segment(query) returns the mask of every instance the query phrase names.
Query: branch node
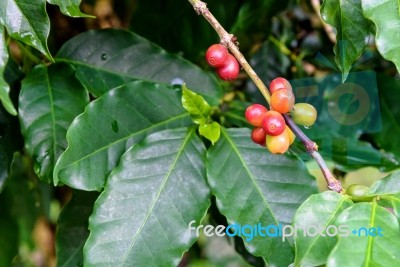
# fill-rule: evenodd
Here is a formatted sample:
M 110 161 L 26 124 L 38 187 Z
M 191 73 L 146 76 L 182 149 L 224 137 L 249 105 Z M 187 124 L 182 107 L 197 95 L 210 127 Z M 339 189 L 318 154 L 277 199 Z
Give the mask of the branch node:
M 238 40 L 236 36 L 232 35 L 231 41 L 232 41 L 238 48 L 239 44 Z
M 224 35 L 221 39 L 220 43 L 225 46 L 228 47 L 233 43 L 234 45 L 238 46 L 239 44 L 237 40 L 236 36 L 235 36 L 232 34 L 226 34 L 228 35 Z
M 328 189 L 332 191 L 334 191 L 338 193 L 340 193 L 344 190 L 343 189 L 340 182 L 332 177 L 333 178 L 328 184 Z
M 305 147 L 307 152 L 310 153 L 314 151 L 318 151 L 318 145 L 314 142 L 310 140 L 306 140 L 304 143 Z
M 197 1 L 197 2 L 193 4 L 194 10 L 196 11 L 197 15 L 200 15 L 205 13 L 207 9 L 207 4 L 201 1 Z

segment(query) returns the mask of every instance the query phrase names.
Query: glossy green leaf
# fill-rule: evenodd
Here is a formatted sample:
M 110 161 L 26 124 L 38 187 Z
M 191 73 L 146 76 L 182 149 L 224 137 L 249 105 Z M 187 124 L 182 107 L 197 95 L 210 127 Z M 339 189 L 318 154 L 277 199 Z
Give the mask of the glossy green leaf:
M 378 204 L 386 208 L 394 214 L 397 218 L 400 223 L 400 193 L 392 195 L 383 195 L 379 197 L 379 199 Z
M 336 167 L 341 170 L 346 171 L 356 170 L 363 167 L 373 166 L 381 169 L 382 170 L 388 171 L 399 168 L 399 159 L 392 153 L 386 153 L 375 148 L 371 144 L 367 142 L 341 137 L 335 137 L 331 135 L 331 136 L 322 141 L 320 153 L 324 156 L 324 158 L 333 160 L 336 164 Z M 322 132 L 325 132 L 321 129 L 318 129 Z M 308 154 L 306 157 L 309 158 Z
M 211 108 L 209 105 L 202 96 L 193 92 L 186 87 L 186 85 L 182 85 L 182 103 L 183 107 L 187 110 L 196 124 L 204 124 L 208 122 L 211 110 Z
M 36 188 L 32 188 L 32 180 L 29 178 L 33 176 L 31 162 L 29 157 L 21 154 L 20 152 L 15 152 L 10 169 L 10 176 L 7 181 L 6 187 L 2 193 L 8 201 L 8 206 L 10 213 L 10 215 L 17 224 L 18 228 L 18 233 L 16 237 L 19 241 L 19 243 L 32 248 L 34 243 L 32 232 L 38 217 L 42 214 L 42 207 L 37 205 L 37 198 L 39 193 Z
M 136 80 L 146 80 L 169 85 L 177 80 L 184 81 L 191 90 L 202 95 L 212 105 L 217 105 L 222 91 L 215 77 L 177 55 L 168 54 L 158 46 L 139 36 L 131 32 L 113 29 L 90 31 L 82 34 L 68 41 L 60 50 L 57 55 L 57 60 L 68 62 L 76 66 L 78 77 L 93 95 L 99 96 L 114 87 L 119 86 L 127 81 Z
M 375 201 L 371 203 L 359 203 L 347 209 L 341 213 L 335 222 L 336 226 L 347 225 L 351 232 L 346 236 L 339 236 L 337 244 L 329 256 L 326 267 L 340 267 L 344 266 L 348 267 L 371 266 L 400 266 L 400 239 L 399 224 L 395 216 L 385 209 L 377 205 Z M 375 230 L 370 231 L 366 234 L 367 230 L 375 227 Z M 382 236 L 378 236 L 379 232 Z
M 0 24 L 0 100 L 2 103 L 4 107 L 9 113 L 13 115 L 17 115 L 17 112 L 9 96 L 9 92 L 10 90 L 9 86 L 5 80 L 4 75 L 5 70 L 8 59 L 8 52 L 5 38 L 4 33 L 4 29 Z
M 361 0 L 363 13 L 365 17 L 371 20 L 376 25 L 376 45 L 381 55 L 386 59 L 391 61 L 395 64 L 398 71 L 400 72 L 400 11 L 400 5 L 399 1 L 393 0 Z
M 316 192 L 315 180 L 309 175 L 304 165 L 300 160 L 283 155 L 272 155 L 264 148 L 251 142 L 250 129 L 222 129 L 220 140 L 207 151 L 207 176 L 212 192 L 216 197 L 216 203 L 221 213 L 227 217 L 229 223 L 256 225 L 260 223 L 264 226 L 269 225 L 290 224 L 295 212 L 302 202 L 312 194 Z M 250 241 L 244 241 L 249 252 L 257 256 L 262 256 L 267 263 L 272 266 L 287 266 L 293 262 L 293 252 L 291 244 L 287 239 L 284 243 L 280 237 L 268 237 L 256 236 Z
M 295 237 L 295 266 L 319 266 L 325 264 L 329 254 L 337 242 L 335 231 L 331 227 L 339 214 L 345 209 L 353 205 L 353 203 L 348 196 L 345 196 L 331 191 L 327 191 L 323 193 L 313 195 L 304 202 L 297 211 L 293 221 L 293 227 L 297 229 L 297 234 Z M 314 235 L 304 235 L 305 232 L 315 233 L 314 232 L 318 231 L 318 233 Z
M 166 86 L 145 82 L 131 82 L 124 86 L 111 90 L 95 101 L 88 105 L 84 113 L 77 117 L 73 122 L 67 133 L 68 147 L 59 159 L 55 167 L 54 174 L 55 183 L 61 182 L 74 188 L 86 190 L 101 190 L 104 185 L 106 178 L 117 164 L 121 156 L 132 144 L 141 139 L 148 133 L 163 129 L 183 126 L 191 123 L 189 116 L 181 105 L 179 93 Z
M 54 5 L 58 5 L 60 8 L 61 12 L 65 15 L 72 17 L 90 17 L 94 18 L 94 16 L 88 15 L 81 12 L 79 7 L 81 3 L 81 0 L 67 0 L 69 1 L 61 0 L 47 0 L 47 2 Z
M 25 145 L 27 150 L 31 155 L 35 162 L 35 170 L 40 179 L 47 182 L 52 182 L 54 165 L 60 155 L 67 148 L 66 135 L 67 129 L 75 117 L 81 113 L 89 102 L 88 94 L 76 78 L 74 69 L 66 64 L 54 64 L 47 67 L 43 65 L 39 65 L 31 71 L 29 75 L 23 80 L 22 87 L 19 98 L 19 114 L 21 125 L 21 130 L 25 139 Z
M 341 1 L 333 0 L 324 0 L 321 9 L 321 14 L 323 18 L 327 23 L 336 28 L 337 34 L 336 36 L 337 42 L 334 47 L 335 59 L 336 63 L 342 72 L 342 81 L 346 80 L 347 76 L 351 69 L 352 65 L 362 54 L 367 44 L 367 39 L 370 28 L 370 22 L 364 17 L 361 6 L 361 0 L 353 0 L 349 1 L 339 0 Z
M 370 195 L 378 195 L 391 194 L 395 194 L 400 193 L 400 170 L 398 170 L 393 172 L 387 176 L 377 181 L 372 185 L 371 186 L 367 194 Z
M 199 224 L 210 204 L 209 188 L 206 183 L 205 156 L 205 148 L 194 129 L 181 128 L 172 130 L 167 130 L 149 135 L 143 142 L 136 144 L 123 155 L 119 165 L 113 171 L 107 181 L 105 189 L 95 204 L 93 213 L 89 221 L 90 236 L 84 248 L 85 260 L 85 266 L 177 266 L 183 254 L 196 240 L 195 231 L 191 231 L 188 226 L 192 219 L 196 221 L 193 226 Z
M 50 22 L 46 10 L 46 0 L 2 0 L 0 3 L 0 24 L 2 24 L 6 27 L 8 34 L 12 37 L 25 43 L 26 44 L 34 47 L 44 54 L 51 60 L 53 60 L 51 55 L 47 46 L 47 40 L 50 30 Z
M 387 152 L 393 153 L 398 157 L 400 157 L 400 138 L 393 138 L 393 136 L 400 136 L 400 105 L 398 104 L 400 100 L 399 87 L 400 89 L 400 81 L 395 79 L 392 77 L 382 74 L 377 76 L 379 87 L 380 113 L 381 118 L 382 116 L 382 126 L 377 133 L 373 134 L 373 140 L 377 143 L 378 147 Z M 398 162 L 397 165 L 400 165 Z
M 201 124 L 199 127 L 199 131 L 200 135 L 205 137 L 205 138 L 209 140 L 214 144 L 218 141 L 220 137 L 221 127 L 219 123 L 217 122 L 213 122 L 209 123 Z
M 0 108 L 0 195 L 2 191 L 6 182 L 9 177 L 10 167 L 14 152 L 22 147 L 21 140 L 19 132 L 18 121 L 16 117 L 12 117 L 6 113 L 7 112 Z
M 57 267 L 72 267 L 83 266 L 83 247 L 89 235 L 88 222 L 89 217 L 93 210 L 93 205 L 99 194 L 96 192 L 90 192 L 74 191 L 73 196 L 69 203 L 62 209 L 57 222 L 56 245 L 56 249 Z

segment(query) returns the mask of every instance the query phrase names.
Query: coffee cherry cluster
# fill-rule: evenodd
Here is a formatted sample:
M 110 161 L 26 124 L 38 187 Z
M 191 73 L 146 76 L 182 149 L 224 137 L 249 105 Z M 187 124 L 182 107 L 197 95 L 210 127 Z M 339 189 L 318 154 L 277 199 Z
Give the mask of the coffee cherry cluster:
M 207 63 L 212 67 L 216 68 L 216 73 L 222 80 L 229 81 L 236 79 L 238 75 L 240 70 L 239 63 L 233 55 L 229 53 L 226 47 L 220 44 L 212 44 L 207 50 L 205 56 Z
M 253 104 L 246 109 L 245 116 L 246 120 L 254 127 L 251 134 L 251 139 L 256 143 L 267 147 L 270 152 L 274 154 L 282 154 L 286 152 L 291 144 L 294 142 L 295 136 L 294 134 L 287 125 L 282 114 L 289 113 L 295 123 L 301 125 L 308 127 L 312 126 L 316 120 L 318 114 L 312 105 L 305 103 L 294 104 L 295 100 L 291 84 L 285 79 L 280 77 L 273 80 L 270 85 L 271 98 L 270 105 L 272 110 L 268 110 L 265 106 L 258 104 Z

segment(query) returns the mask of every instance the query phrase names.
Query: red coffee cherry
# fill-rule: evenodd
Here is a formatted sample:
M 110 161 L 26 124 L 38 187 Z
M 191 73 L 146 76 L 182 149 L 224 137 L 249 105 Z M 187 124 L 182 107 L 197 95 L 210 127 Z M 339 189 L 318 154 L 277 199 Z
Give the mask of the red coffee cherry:
M 253 129 L 251 133 L 251 138 L 253 142 L 260 145 L 265 146 L 266 138 L 266 134 L 263 129 L 262 127 L 257 127 Z
M 260 104 L 253 104 L 248 107 L 245 112 L 245 117 L 248 122 L 252 125 L 257 127 L 261 127 L 263 118 L 264 118 L 266 112 L 268 111 L 267 108 Z
M 280 89 L 286 89 L 290 91 L 292 91 L 292 87 L 288 80 L 284 79 L 286 78 L 279 77 L 271 81 L 269 89 L 270 89 L 271 94 Z
M 267 135 L 266 138 L 266 145 L 269 151 L 273 154 L 282 154 L 286 152 L 288 150 L 290 142 L 289 139 L 288 133 L 287 131 L 283 131 L 280 135 L 274 136 Z
M 233 55 L 229 54 L 225 61 L 223 66 L 217 68 L 216 71 L 219 77 L 223 80 L 230 81 L 236 79 L 239 73 L 240 69 L 239 64 L 235 57 Z
M 291 111 L 294 105 L 295 99 L 293 92 L 289 90 L 285 89 L 280 89 L 271 94 L 271 99 L 270 104 L 272 109 L 278 112 L 283 114 L 288 112 Z
M 276 136 L 281 134 L 285 129 L 285 125 L 286 127 L 285 121 L 283 117 L 279 112 L 275 111 L 270 111 L 266 112 L 263 120 L 262 121 L 262 127 L 264 131 L 267 135 Z
M 223 66 L 228 56 L 228 51 L 226 47 L 220 44 L 214 44 L 209 47 L 206 52 L 205 57 L 208 64 L 213 67 L 219 67 Z

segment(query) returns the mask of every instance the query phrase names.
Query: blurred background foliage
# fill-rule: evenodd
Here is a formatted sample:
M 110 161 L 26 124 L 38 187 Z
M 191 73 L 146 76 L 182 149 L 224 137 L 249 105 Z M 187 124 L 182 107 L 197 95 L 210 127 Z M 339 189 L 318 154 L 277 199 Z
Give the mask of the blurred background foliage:
M 208 7 L 225 28 L 237 37 L 242 52 L 266 84 L 278 76 L 285 77 L 295 83 L 301 81 L 306 85 L 319 85 L 320 95 L 314 104 L 319 110 L 320 116 L 314 129 L 305 129 L 307 134 L 318 142 L 322 153 L 337 176 L 347 186 L 353 183 L 369 185 L 389 171 L 399 167 L 400 147 L 400 80 L 394 64 L 382 58 L 371 39 L 363 54 L 354 65 L 352 72 L 372 71 L 377 85 L 377 112 L 368 127 L 360 127 L 348 132 L 332 125 L 332 121 L 325 116 L 329 95 L 324 94 L 336 86 L 332 77 L 341 76 L 334 60 L 335 29 L 324 23 L 319 13 L 321 3 L 317 1 L 260 0 L 246 1 L 208 0 Z M 23 153 L 23 141 L 18 130 L 18 118 L 10 116 L 1 107 L 0 116 L 0 217 L 0 236 L 4 236 L 16 233 L 15 242 L 20 244 L 18 251 L 14 251 L 13 266 L 55 266 L 55 247 L 56 221 L 61 209 L 70 199 L 71 191 L 63 187 L 56 188 L 38 181 L 34 174 L 31 159 Z M 157 0 L 152 1 L 136 0 L 83 0 L 80 8 L 84 13 L 96 16 L 96 18 L 72 18 L 62 15 L 58 6 L 46 5 L 51 23 L 51 33 L 48 41 L 50 51 L 54 55 L 63 44 L 74 36 L 91 29 L 108 28 L 122 28 L 131 30 L 157 44 L 171 53 L 178 54 L 210 71 L 204 60 L 204 53 L 211 44 L 219 42 L 217 35 L 208 23 L 194 12 L 192 7 L 187 1 Z M 202 236 L 189 252 L 184 255 L 181 266 L 262 266 L 262 261 L 246 252 L 239 240 L 224 238 L 206 238 Z M 226 125 L 237 126 L 245 125 L 243 112 L 249 102 L 265 103 L 258 91 L 244 73 L 232 84 L 227 84 L 221 108 L 224 112 L 221 118 Z M 11 87 L 11 97 L 16 104 L 20 87 L 20 81 L 29 70 L 43 58 L 38 52 L 16 41 L 10 41 L 11 56 L 4 76 Z M 326 189 L 319 170 L 312 161 L 306 164 L 318 179 L 321 191 Z M 16 247 L 9 244 L 2 244 L 0 239 L 0 267 L 8 261 L 1 256 L 13 254 L 6 249 Z M 307 160 L 301 144 L 297 143 L 290 152 Z M 219 218 L 223 221 L 223 216 L 213 213 L 212 220 Z M 14 177 L 4 186 L 4 182 L 7 176 Z M 310 103 L 314 99 L 304 99 Z M 217 224 L 221 222 L 208 221 Z

